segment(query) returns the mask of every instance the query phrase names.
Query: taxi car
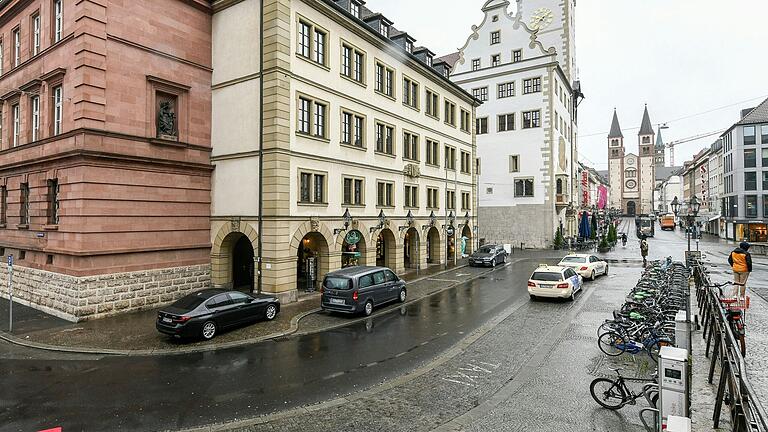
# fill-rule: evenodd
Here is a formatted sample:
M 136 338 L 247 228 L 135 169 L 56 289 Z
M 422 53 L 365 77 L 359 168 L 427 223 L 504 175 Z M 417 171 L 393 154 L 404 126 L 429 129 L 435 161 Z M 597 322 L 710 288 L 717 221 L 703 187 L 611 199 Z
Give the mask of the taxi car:
M 583 286 L 583 278 L 579 275 L 570 267 L 540 265 L 532 274 L 528 282 L 528 291 L 531 299 L 534 300 L 539 297 L 554 298 L 566 298 L 572 301 L 575 299 L 575 294 L 581 290 Z
M 608 275 L 608 263 L 595 256 L 586 254 L 570 254 L 563 258 L 558 264 L 558 266 L 573 268 L 576 272 L 584 278 L 588 278 L 593 281 L 595 280 L 598 275 Z

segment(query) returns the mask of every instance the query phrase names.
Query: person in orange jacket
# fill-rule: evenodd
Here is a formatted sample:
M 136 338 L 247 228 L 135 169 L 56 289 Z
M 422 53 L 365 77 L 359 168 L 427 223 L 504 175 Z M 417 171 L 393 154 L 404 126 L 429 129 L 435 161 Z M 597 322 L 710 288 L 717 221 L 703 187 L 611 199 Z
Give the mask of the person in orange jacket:
M 746 288 L 746 283 L 753 268 L 751 255 L 748 251 L 750 248 L 750 244 L 746 242 L 742 242 L 730 255 L 728 261 L 732 268 L 734 273 L 734 287 L 733 294 L 738 300 L 740 304 L 745 300 Z

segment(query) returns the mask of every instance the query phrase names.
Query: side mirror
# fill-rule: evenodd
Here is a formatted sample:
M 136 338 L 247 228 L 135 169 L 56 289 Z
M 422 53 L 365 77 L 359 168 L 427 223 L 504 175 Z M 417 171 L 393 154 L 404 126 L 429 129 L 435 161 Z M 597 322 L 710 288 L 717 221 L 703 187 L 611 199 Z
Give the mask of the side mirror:
M 248 299 L 247 297 L 246 303 L 249 304 L 253 303 L 256 300 L 253 298 L 249 297 Z

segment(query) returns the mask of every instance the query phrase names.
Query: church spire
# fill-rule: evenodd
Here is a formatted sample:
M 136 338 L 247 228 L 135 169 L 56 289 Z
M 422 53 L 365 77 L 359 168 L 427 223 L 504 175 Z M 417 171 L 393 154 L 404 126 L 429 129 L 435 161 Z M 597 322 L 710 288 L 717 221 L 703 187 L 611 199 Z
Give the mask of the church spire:
M 651 122 L 646 104 L 643 117 L 640 130 L 638 134 L 639 136 L 646 135 L 653 135 L 654 131 Z
M 655 146 L 658 151 L 658 149 L 662 149 L 664 148 L 664 144 L 662 136 L 661 129 L 659 129 L 658 132 L 657 136 L 656 145 Z
M 623 134 L 622 133 L 617 114 L 616 109 L 614 109 L 614 111 L 610 132 L 607 138 L 624 138 Z

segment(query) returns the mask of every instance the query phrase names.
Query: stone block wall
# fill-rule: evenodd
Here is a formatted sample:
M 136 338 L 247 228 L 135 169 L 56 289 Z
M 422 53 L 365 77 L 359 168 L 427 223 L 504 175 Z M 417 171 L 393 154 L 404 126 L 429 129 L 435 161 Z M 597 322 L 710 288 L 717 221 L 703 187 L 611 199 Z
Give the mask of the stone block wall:
M 485 240 L 485 244 L 510 244 L 519 248 L 522 242 L 525 248 L 531 248 L 542 249 L 551 247 L 555 229 L 552 220 L 552 214 L 553 210 L 549 204 L 540 205 L 525 205 L 510 207 L 479 207 L 478 237 Z
M 133 311 L 156 308 L 171 302 L 193 291 L 210 287 L 210 265 L 200 265 L 81 277 L 77 277 L 20 266 L 13 266 L 13 300 L 53 315 L 75 322 Z M 3 282 L 2 297 L 8 299 L 7 281 L 8 277 L 8 266 L 0 265 L 0 278 Z

